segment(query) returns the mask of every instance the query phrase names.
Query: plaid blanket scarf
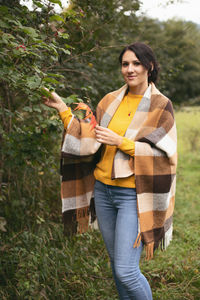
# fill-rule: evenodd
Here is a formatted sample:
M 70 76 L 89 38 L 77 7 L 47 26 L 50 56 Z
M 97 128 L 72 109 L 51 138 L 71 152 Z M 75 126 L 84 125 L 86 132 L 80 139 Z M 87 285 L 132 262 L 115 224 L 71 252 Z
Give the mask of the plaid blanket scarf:
M 135 156 L 131 157 L 119 150 L 116 153 L 113 164 L 112 173 L 112 178 L 123 178 L 134 174 L 136 183 L 139 229 L 137 238 L 133 246 L 138 247 L 141 240 L 146 247 L 146 255 L 147 259 L 153 258 L 153 253 L 160 243 L 162 250 L 167 247 L 172 237 L 172 220 L 175 198 L 176 172 L 177 156 L 176 149 L 176 128 L 171 101 L 158 91 L 154 84 L 150 84 L 144 95 L 130 124 L 125 134 L 126 137 L 135 141 Z M 84 232 L 88 229 L 88 225 L 94 221 L 95 217 L 94 212 L 93 191 L 95 179 L 93 173 L 102 146 L 96 141 L 94 131 L 87 120 L 79 120 L 73 117 L 64 134 L 61 155 L 61 172 L 62 180 L 61 189 L 63 218 L 65 226 L 65 231 L 68 233 Z M 124 85 L 123 87 L 116 91 L 107 94 L 99 103 L 97 107 L 96 114 L 97 122 L 102 126 L 107 127 L 111 119 L 127 91 L 128 86 Z

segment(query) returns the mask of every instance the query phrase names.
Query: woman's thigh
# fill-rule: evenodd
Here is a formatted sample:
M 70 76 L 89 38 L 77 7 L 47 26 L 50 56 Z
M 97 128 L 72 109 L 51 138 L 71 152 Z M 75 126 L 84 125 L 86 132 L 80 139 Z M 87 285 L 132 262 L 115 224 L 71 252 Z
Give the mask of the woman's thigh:
M 121 196 L 120 194 L 116 195 L 116 199 L 115 201 L 117 205 L 118 209 L 115 230 L 114 258 L 115 264 L 116 269 L 126 272 L 128 267 L 128 269 L 134 266 L 138 266 L 142 249 L 142 242 L 139 248 L 133 248 L 134 243 L 137 237 L 138 231 L 138 223 L 137 204 L 137 200 L 136 193 L 135 189 L 126 189 L 126 188 L 121 191 Z
M 109 194 L 109 190 L 108 190 L 106 185 L 96 180 L 94 194 L 95 202 L 95 206 L 98 222 L 99 227 L 103 237 L 107 250 L 112 261 L 113 261 L 114 255 L 114 246 L 115 232 L 117 213 L 117 209 L 113 206 L 111 198 Z
M 126 188 L 106 185 L 98 181 L 95 184 L 95 204 L 98 221 L 99 225 L 102 235 L 112 261 L 115 255 L 115 260 L 126 261 L 130 261 L 134 255 L 133 252 L 141 252 L 141 249 L 133 248 L 133 245 L 137 236 L 138 228 L 137 205 L 136 194 L 136 190 L 131 188 Z

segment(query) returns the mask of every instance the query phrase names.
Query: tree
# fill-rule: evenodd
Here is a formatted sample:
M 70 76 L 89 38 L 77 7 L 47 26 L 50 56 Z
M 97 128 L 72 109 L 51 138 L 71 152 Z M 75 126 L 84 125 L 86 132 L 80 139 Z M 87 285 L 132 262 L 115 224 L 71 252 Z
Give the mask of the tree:
M 172 20 L 167 22 L 163 23 L 163 34 L 165 41 L 163 49 L 163 70 L 162 83 L 165 93 L 173 100 L 177 103 L 187 102 L 196 97 L 200 94 L 199 78 L 200 74 L 200 59 L 199 55 L 200 39 L 200 31 L 199 27 L 195 24 L 191 22 L 188 22 Z
M 21 5 L 18 0 L 9 1 L 1 0 L 0 13 L 0 32 L 1 36 L 0 45 L 0 113 L 1 117 L 0 136 L 2 145 L 1 158 L 1 166 L 3 171 L 1 175 L 3 194 L 2 199 L 7 199 L 10 206 L 9 211 L 6 207 L 5 201 L 0 203 L 6 217 L 11 225 L 13 212 L 19 209 L 18 217 L 24 220 L 27 213 L 31 213 L 30 207 L 42 207 L 41 214 L 45 214 L 52 204 L 48 206 L 48 201 L 59 197 L 58 164 L 59 143 L 58 138 L 61 134 L 62 128 L 59 118 L 55 113 L 41 105 L 41 88 L 45 86 L 56 89 L 68 104 L 81 101 L 87 102 L 94 108 L 99 100 L 107 93 L 120 87 L 123 83 L 120 72 L 118 57 L 124 46 L 135 41 L 142 41 L 149 44 L 154 49 L 161 66 L 161 73 L 158 85 L 161 91 L 176 103 L 181 103 L 199 95 L 200 90 L 198 82 L 200 67 L 200 60 L 198 51 L 200 42 L 200 30 L 198 26 L 190 22 L 172 20 L 165 22 L 160 22 L 144 17 L 137 17 L 136 13 L 139 9 L 140 1 L 136 0 L 114 0 L 97 2 L 93 0 L 72 0 L 71 5 L 60 14 L 54 13 L 53 4 L 57 3 L 61 5 L 59 0 L 34 1 L 34 10 L 30 12 L 27 8 Z
M 62 133 L 59 118 L 53 112 L 41 105 L 41 88 L 44 86 L 63 89 L 67 86 L 65 79 L 61 74 L 49 69 L 53 66 L 60 66 L 60 56 L 65 57 L 70 55 L 67 33 L 61 30 L 66 17 L 55 14 L 52 4 L 56 0 L 49 0 L 46 6 L 39 1 L 34 1 L 36 7 L 41 8 L 41 12 L 35 10 L 31 12 L 24 6 L 19 5 L 19 1 L 15 1 L 13 7 L 13 1 L 4 2 L 0 7 L 0 32 L 1 36 L 0 45 L 0 113 L 1 119 L 0 132 L 2 145 L 1 158 L 2 171 L 1 176 L 2 199 L 7 201 L 0 204 L 10 226 L 16 227 L 21 225 L 18 221 L 32 219 L 30 207 L 36 212 L 36 207 L 40 207 L 41 214 L 45 214 L 48 201 L 59 199 L 59 190 L 54 188 L 59 185 L 58 166 L 58 159 L 54 158 L 58 154 L 59 144 L 58 137 Z M 71 10 L 70 19 L 76 18 Z M 17 217 L 13 220 L 13 213 Z M 45 193 L 47 200 L 43 198 Z M 46 184 L 49 180 L 50 184 Z
M 119 53 L 126 44 L 133 41 L 137 31 L 137 18 L 135 14 L 139 7 L 139 1 L 126 0 L 119 0 L 103 1 L 97 2 L 93 0 L 73 0 L 70 7 L 66 10 L 66 14 L 72 8 L 76 13 L 80 13 L 81 17 L 78 23 L 74 24 L 74 21 L 66 23 L 66 31 L 71 33 L 69 38 L 69 42 L 72 47 L 72 55 L 62 60 L 62 65 L 59 70 L 65 77 L 68 82 L 71 93 L 79 94 L 85 101 L 89 100 L 94 106 L 108 92 L 114 89 L 122 84 L 118 59 Z
M 123 83 L 120 72 L 120 66 L 118 60 L 119 53 L 125 45 L 138 41 L 144 42 L 150 45 L 153 49 L 157 57 L 161 67 L 160 78 L 158 85 L 162 92 L 175 102 L 180 103 L 199 95 L 198 77 L 200 68 L 198 51 L 200 39 L 199 37 L 200 31 L 199 27 L 195 23 L 173 20 L 162 22 L 145 17 L 137 17 L 136 13 L 139 8 L 139 1 L 102 1 L 97 5 L 96 1 L 88 0 L 81 1 L 77 0 L 73 0 L 71 6 L 76 12 L 81 14 L 80 20 L 76 23 L 70 21 L 66 23 L 66 31 L 71 33 L 69 39 L 70 45 L 72 46 L 71 55 L 62 61 L 59 71 L 63 74 L 68 82 L 68 88 L 71 93 L 79 94 L 85 101 L 89 101 L 95 106 L 100 99 L 108 92 L 121 86 Z

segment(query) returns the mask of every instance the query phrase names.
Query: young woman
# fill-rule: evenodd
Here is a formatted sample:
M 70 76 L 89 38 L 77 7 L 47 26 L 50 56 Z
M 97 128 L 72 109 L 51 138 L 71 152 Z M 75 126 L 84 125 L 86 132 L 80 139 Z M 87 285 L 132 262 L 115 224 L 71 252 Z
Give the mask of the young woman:
M 65 130 L 62 149 L 62 188 L 63 214 L 68 231 L 76 232 L 78 225 L 78 230 L 82 232 L 88 229 L 88 216 L 91 208 L 90 201 L 94 189 L 95 206 L 98 222 L 110 259 L 114 278 L 120 299 L 125 300 L 131 299 L 142 300 L 148 300 L 152 299 L 151 289 L 147 280 L 140 271 L 139 266 L 140 257 L 143 246 L 145 246 L 147 259 L 152 258 L 153 252 L 160 244 L 162 248 L 166 248 L 172 237 L 172 218 L 174 205 L 176 160 L 176 130 L 171 101 L 159 92 L 154 85 L 158 74 L 158 66 L 151 47 L 138 42 L 124 48 L 119 57 L 122 74 L 126 83 L 122 88 L 106 95 L 98 104 L 96 112 L 98 126 L 93 129 L 87 120 L 81 121 L 74 118 L 70 108 L 68 108 L 56 93 L 52 93 L 52 97 L 45 100 L 45 104 L 58 110 L 63 121 Z M 100 158 L 98 162 L 94 159 L 96 153 L 100 153 Z

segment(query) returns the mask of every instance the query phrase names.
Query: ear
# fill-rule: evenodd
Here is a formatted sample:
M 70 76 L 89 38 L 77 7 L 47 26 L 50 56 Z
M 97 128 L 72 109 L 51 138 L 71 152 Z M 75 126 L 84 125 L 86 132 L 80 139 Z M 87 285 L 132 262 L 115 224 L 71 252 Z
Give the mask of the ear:
M 148 72 L 148 76 L 150 76 L 152 71 L 154 70 L 154 66 L 153 63 L 150 63 L 151 66 L 150 67 Z

